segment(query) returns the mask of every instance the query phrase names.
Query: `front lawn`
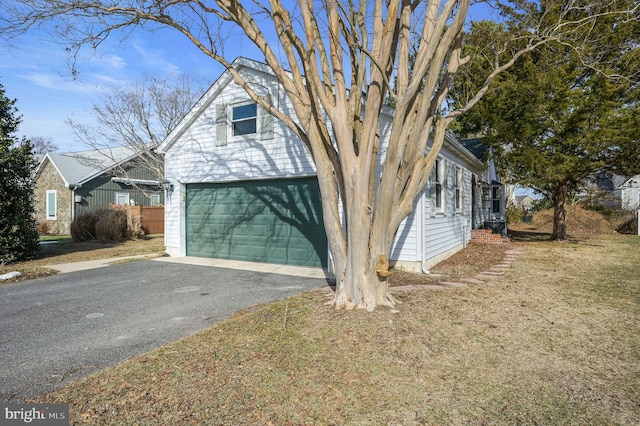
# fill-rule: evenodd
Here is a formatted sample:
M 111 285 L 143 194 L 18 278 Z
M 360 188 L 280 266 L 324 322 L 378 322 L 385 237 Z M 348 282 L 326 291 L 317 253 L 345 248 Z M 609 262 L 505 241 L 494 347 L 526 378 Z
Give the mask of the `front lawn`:
M 525 251 L 500 278 L 479 285 L 441 290 L 421 289 L 394 293 L 401 302 L 397 312 L 382 307 L 373 313 L 358 311 L 336 311 L 324 304 L 332 295 L 318 290 L 243 312 L 193 336 L 132 359 L 35 400 L 48 403 L 70 403 L 72 424 L 108 424 L 357 425 L 409 425 L 528 424 L 549 425 L 638 424 L 640 413 L 640 243 L 639 237 L 614 235 L 599 239 L 572 243 L 532 242 L 520 245 Z

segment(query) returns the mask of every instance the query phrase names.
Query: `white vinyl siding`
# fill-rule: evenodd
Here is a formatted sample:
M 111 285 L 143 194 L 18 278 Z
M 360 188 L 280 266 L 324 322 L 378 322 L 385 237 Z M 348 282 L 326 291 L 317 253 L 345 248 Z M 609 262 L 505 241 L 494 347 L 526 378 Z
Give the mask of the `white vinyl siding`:
M 622 208 L 628 210 L 634 210 L 640 208 L 640 175 L 636 175 L 628 180 L 621 186 L 621 190 Z
M 251 102 L 244 90 L 235 85 L 227 72 L 208 91 L 189 114 L 172 137 L 170 146 L 165 152 L 165 179 L 176 183 L 174 192 L 168 193 L 165 199 L 165 244 L 171 255 L 186 256 L 185 214 L 186 188 L 190 183 L 215 183 L 312 176 L 316 174 L 315 166 L 300 140 L 283 123 L 267 114 L 260 107 L 256 109 L 256 133 L 233 136 L 233 107 Z M 464 244 L 469 239 L 471 226 L 471 175 L 483 173 L 476 161 L 463 156 L 460 161 L 460 151 L 451 147 L 452 141 L 447 140 L 439 157 L 438 174 L 434 171 L 422 193 L 415 202 L 413 212 L 399 227 L 390 255 L 390 261 L 411 262 L 419 268 L 422 261 L 440 255 Z M 260 68 L 240 68 L 239 70 L 261 96 L 269 96 L 276 108 L 295 119 L 295 114 L 288 99 L 273 77 L 262 72 Z M 388 115 L 383 115 L 380 130 L 380 151 L 384 156 L 385 144 L 393 118 L 390 110 Z M 376 164 L 376 182 L 380 175 L 382 164 Z M 456 185 L 459 192 L 459 209 L 456 209 Z M 436 210 L 436 183 L 440 186 Z
M 165 171 L 166 179 L 180 183 L 165 200 L 165 244 L 170 247 L 180 247 L 185 238 L 183 229 L 185 185 L 191 183 L 265 179 L 316 175 L 315 166 L 299 139 L 281 122 L 268 115 L 258 107 L 259 125 L 258 134 L 238 136 L 238 142 L 232 137 L 227 118 L 231 121 L 231 107 L 238 104 L 238 99 L 249 99 L 243 89 L 233 84 L 223 81 L 220 87 L 214 85 L 210 90 L 215 91 L 209 105 L 196 117 L 165 155 Z M 256 83 L 256 87 L 267 87 L 272 94 L 278 93 L 276 82 L 258 71 L 246 78 Z M 294 118 L 295 114 L 286 99 L 281 99 L 278 107 Z M 219 138 L 229 138 L 223 142 Z
M 46 190 L 46 220 L 57 220 L 57 190 Z

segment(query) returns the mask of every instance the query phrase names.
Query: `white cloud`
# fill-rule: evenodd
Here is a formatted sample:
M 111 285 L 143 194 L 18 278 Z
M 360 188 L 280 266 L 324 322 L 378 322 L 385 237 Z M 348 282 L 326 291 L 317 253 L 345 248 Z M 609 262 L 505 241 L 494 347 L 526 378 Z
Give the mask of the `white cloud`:
M 98 65 L 103 65 L 108 68 L 118 69 L 122 69 L 127 67 L 127 63 L 123 57 L 118 55 L 112 54 L 105 55 L 96 57 Z
M 57 91 L 68 92 L 80 94 L 92 93 L 96 91 L 96 85 L 92 83 L 76 80 L 53 73 L 35 72 L 30 72 L 21 76 L 21 78 L 41 88 Z
M 137 40 L 132 43 L 132 47 L 135 51 L 138 59 L 137 66 L 147 72 L 156 71 L 160 71 L 164 74 L 172 73 L 177 74 L 182 72 L 179 66 L 175 64 L 166 58 L 166 50 L 150 47 L 146 41 Z

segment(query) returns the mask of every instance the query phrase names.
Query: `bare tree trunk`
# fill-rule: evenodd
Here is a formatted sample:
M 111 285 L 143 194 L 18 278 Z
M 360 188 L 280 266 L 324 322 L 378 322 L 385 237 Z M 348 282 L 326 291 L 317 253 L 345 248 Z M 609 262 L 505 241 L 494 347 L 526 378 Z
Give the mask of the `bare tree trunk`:
M 562 241 L 567 239 L 566 218 L 567 185 L 564 181 L 556 186 L 553 196 L 554 212 L 554 219 L 552 240 L 557 241 Z

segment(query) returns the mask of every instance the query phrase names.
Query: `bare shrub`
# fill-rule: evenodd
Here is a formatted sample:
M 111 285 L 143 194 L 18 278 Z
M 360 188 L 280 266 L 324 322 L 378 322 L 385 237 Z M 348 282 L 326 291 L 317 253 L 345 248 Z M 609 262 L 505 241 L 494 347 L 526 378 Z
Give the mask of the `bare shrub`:
M 638 235 L 638 220 L 635 212 L 630 211 L 626 211 L 621 213 L 617 221 L 616 229 L 618 233 L 627 234 Z
M 104 209 L 100 209 L 79 215 L 75 218 L 71 225 L 70 230 L 72 237 L 75 241 L 84 241 L 91 240 L 96 238 L 96 224 L 100 218 L 108 211 Z
M 49 234 L 50 231 L 49 226 L 47 222 L 38 222 L 36 228 L 39 235 L 45 235 Z
M 101 209 L 80 215 L 74 220 L 71 226 L 71 235 L 75 241 L 83 241 L 96 239 L 119 242 L 136 239 L 144 235 L 140 224 L 134 219 L 124 209 Z

